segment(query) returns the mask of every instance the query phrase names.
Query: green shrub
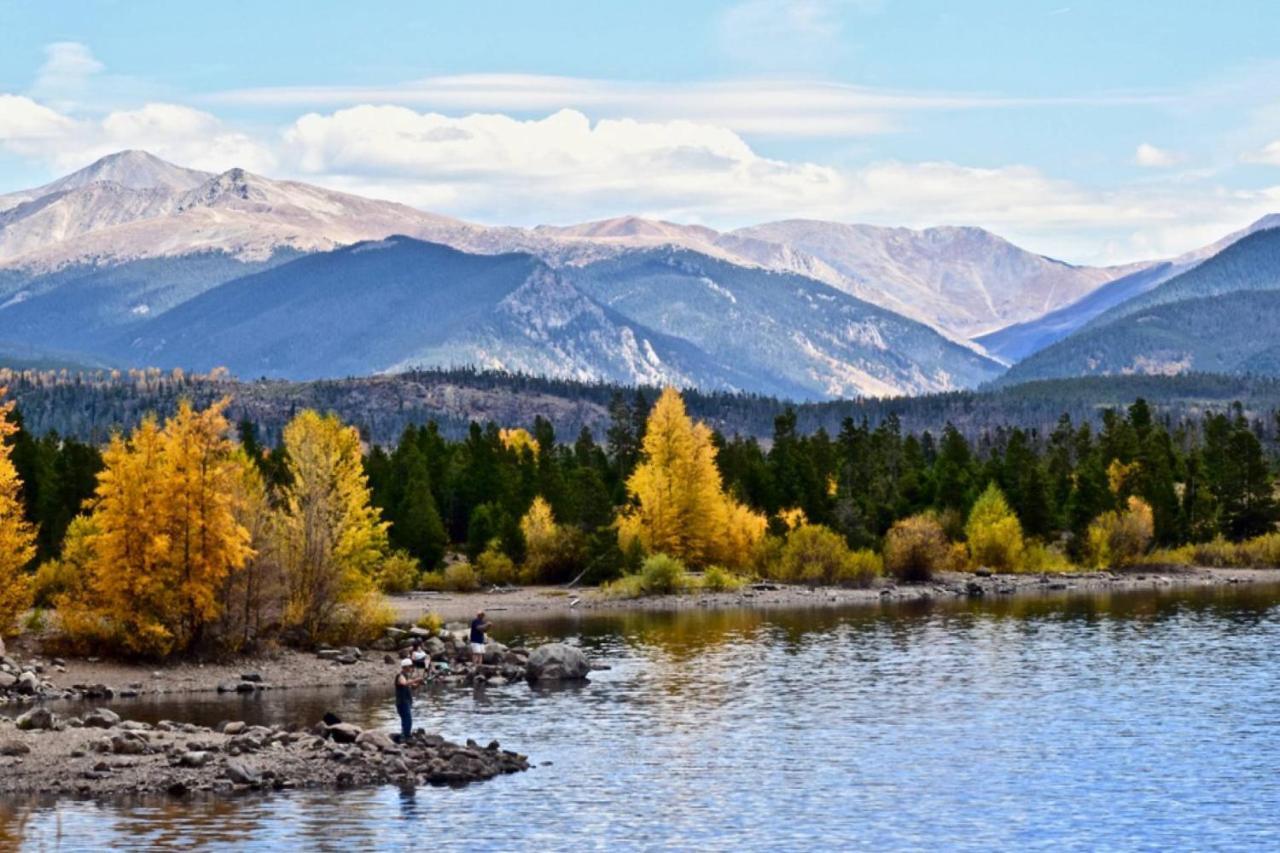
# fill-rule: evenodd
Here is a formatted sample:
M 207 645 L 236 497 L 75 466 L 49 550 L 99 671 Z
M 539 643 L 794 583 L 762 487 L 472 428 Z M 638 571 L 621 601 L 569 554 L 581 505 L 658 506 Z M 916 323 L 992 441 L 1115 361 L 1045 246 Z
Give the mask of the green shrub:
M 883 551 L 884 567 L 889 574 L 904 582 L 921 582 L 930 580 L 936 572 L 950 568 L 951 546 L 938 520 L 930 514 L 920 514 L 897 521 L 886 534 Z
M 443 572 L 443 587 L 448 590 L 459 592 L 467 592 L 476 590 L 479 586 L 479 579 L 471 563 L 460 562 L 449 565 Z
M 665 554 L 656 554 L 647 558 L 642 565 L 640 574 L 643 591 L 651 595 L 676 593 L 687 586 L 685 567 L 681 561 Z
M 702 578 L 702 586 L 705 590 L 715 592 L 733 591 L 741 588 L 745 583 L 744 579 L 719 566 L 710 566 L 705 571 Z

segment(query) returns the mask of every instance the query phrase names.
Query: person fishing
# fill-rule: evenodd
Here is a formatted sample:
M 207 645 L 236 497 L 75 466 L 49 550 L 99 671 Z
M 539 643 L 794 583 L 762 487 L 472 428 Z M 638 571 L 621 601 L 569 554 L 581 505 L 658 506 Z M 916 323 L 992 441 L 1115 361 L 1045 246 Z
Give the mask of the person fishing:
M 491 627 L 485 618 L 484 610 L 477 612 L 476 618 L 470 623 L 470 651 L 473 665 L 478 666 L 482 664 L 485 651 L 486 641 L 485 633 Z
M 423 684 L 423 677 L 415 676 L 413 660 L 406 658 L 400 661 L 400 671 L 395 678 L 395 705 L 401 724 L 401 743 L 407 742 L 411 736 L 413 725 L 412 715 L 413 697 L 413 689 Z

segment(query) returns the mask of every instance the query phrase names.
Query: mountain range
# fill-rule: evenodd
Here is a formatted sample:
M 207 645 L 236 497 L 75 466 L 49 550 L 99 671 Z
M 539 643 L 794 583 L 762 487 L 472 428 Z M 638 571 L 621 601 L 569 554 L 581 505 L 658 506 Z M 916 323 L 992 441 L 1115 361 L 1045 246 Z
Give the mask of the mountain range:
M 974 387 L 1008 372 L 1007 378 L 1177 368 L 1176 345 L 1099 360 L 1063 348 L 1111 326 L 1193 298 L 1220 298 L 1224 290 L 1265 290 L 1277 261 L 1263 252 L 1237 256 L 1230 274 L 1223 257 L 1280 222 L 1275 216 L 1182 257 L 1113 267 L 1077 266 L 1029 252 L 977 227 L 941 227 L 918 230 L 795 219 L 724 231 L 630 216 L 575 225 L 522 228 L 471 223 L 401 205 L 232 169 L 218 174 L 183 168 L 140 151 L 123 151 L 41 187 L 0 195 L 0 363 L 103 366 L 228 367 L 237 375 L 306 378 L 364 375 L 417 367 L 470 365 L 581 380 L 682 385 L 810 399 L 909 394 Z M 1245 355 L 1205 362 L 1240 371 L 1268 363 Z M 1138 349 L 1156 347 L 1153 338 L 1130 335 Z

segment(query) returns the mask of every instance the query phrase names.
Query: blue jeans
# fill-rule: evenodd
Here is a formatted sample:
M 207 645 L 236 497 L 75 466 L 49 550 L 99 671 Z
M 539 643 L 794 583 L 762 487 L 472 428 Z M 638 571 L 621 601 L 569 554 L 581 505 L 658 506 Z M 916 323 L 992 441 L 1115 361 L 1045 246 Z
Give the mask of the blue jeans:
M 401 720 L 402 740 L 408 740 L 412 733 L 412 710 L 411 706 L 397 704 L 396 709 Z

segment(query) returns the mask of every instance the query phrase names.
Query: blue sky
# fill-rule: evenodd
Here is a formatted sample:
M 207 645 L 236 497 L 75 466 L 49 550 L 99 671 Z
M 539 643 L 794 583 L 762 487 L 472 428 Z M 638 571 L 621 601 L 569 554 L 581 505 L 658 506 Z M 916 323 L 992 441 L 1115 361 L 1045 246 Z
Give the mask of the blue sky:
M 1106 2 L 928 2 L 924 0 L 732 0 L 728 2 L 204 3 L 109 2 L 21 3 L 0 1 L 0 192 L 36 185 L 121 147 L 144 147 L 175 162 L 215 171 L 233 166 L 382 197 L 484 222 L 559 223 L 633 213 L 729 227 L 776 218 L 809 217 L 899 225 L 974 224 L 990 228 L 1032 249 L 1079 262 L 1121 261 L 1186 251 L 1280 208 L 1280 12 L 1275 3 L 1235 0 L 1231 4 Z

